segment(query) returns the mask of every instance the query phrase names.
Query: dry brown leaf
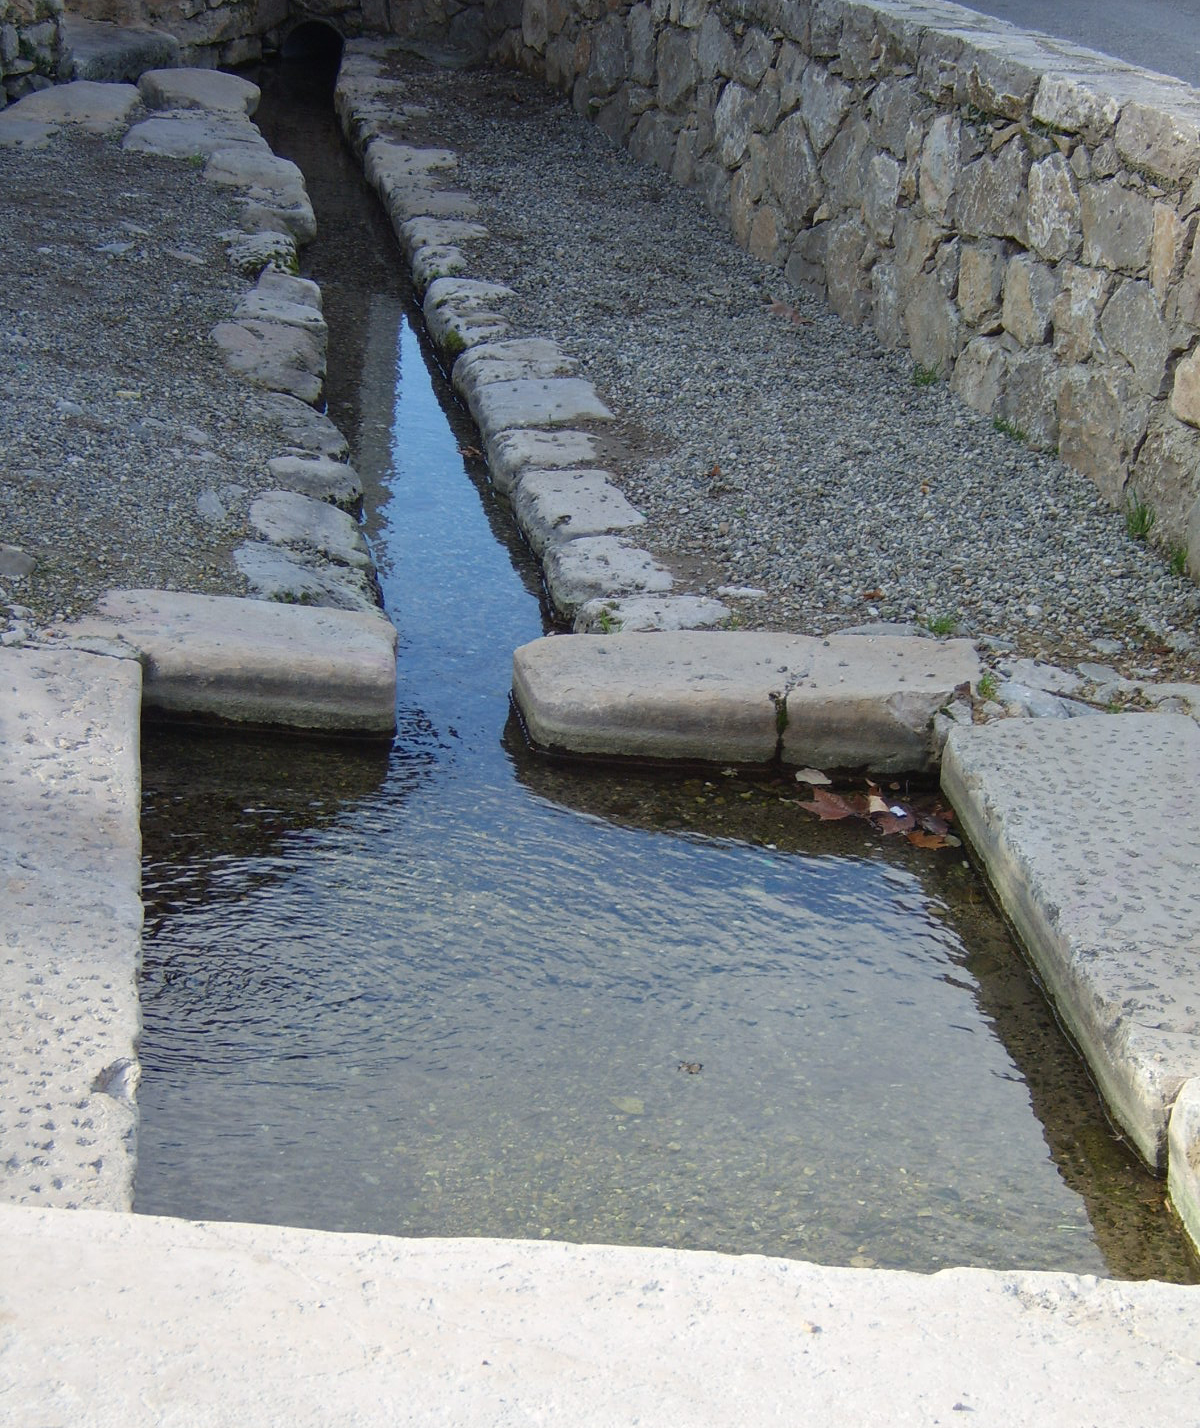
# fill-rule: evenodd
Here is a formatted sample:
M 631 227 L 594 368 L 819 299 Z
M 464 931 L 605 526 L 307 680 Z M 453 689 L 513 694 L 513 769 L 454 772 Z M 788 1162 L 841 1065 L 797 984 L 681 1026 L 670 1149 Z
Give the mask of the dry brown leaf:
M 847 799 L 816 786 L 813 791 L 813 799 L 807 802 L 801 801 L 799 806 L 815 814 L 823 821 L 835 821 L 859 815 L 859 811 Z
M 912 814 L 907 812 L 899 815 L 889 813 L 874 820 L 878 828 L 883 834 L 888 835 L 907 832 L 915 827 L 916 820 Z
M 947 840 L 944 836 L 919 829 L 914 829 L 906 834 L 907 840 L 915 846 L 925 849 L 939 849 L 948 846 Z

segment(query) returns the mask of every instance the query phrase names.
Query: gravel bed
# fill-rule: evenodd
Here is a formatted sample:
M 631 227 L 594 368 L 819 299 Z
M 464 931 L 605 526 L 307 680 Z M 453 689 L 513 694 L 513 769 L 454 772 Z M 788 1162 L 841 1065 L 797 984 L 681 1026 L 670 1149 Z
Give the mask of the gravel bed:
M 552 337 L 570 351 L 622 419 L 617 481 L 649 520 L 638 541 L 685 573 L 693 590 L 751 586 L 766 591 L 762 598 L 733 601 L 745 627 L 822 632 L 875 620 L 909 622 L 995 640 L 1059 662 L 1101 655 L 1128 675 L 1193 679 L 1200 664 L 1200 590 L 1126 533 L 1123 515 L 1108 508 L 1088 480 L 1005 434 L 957 401 L 943 384 L 917 386 L 910 356 L 880 351 L 872 331 L 853 330 L 815 299 L 740 250 L 694 195 L 616 147 L 541 85 L 509 72 L 433 70 L 415 61 L 399 69 L 417 112 L 403 126 L 406 140 L 451 146 L 459 155 L 459 183 L 480 203 L 491 238 L 469 248 L 470 275 L 508 283 L 518 295 L 505 309 L 516 333 Z
M 225 370 L 208 335 L 249 285 L 230 269 L 219 234 L 238 225 L 228 193 L 205 183 L 191 164 L 122 152 L 117 143 L 76 133 L 57 137 L 44 151 L 0 150 L 0 272 L 0 543 L 18 547 L 37 562 L 32 575 L 0 574 L 0 639 L 9 644 L 50 620 L 78 615 L 104 590 L 118 585 L 245 594 L 245 583 L 232 564 L 229 551 L 246 535 L 245 512 L 255 493 L 273 486 L 264 463 L 280 451 L 279 439 L 255 417 L 252 390 Z

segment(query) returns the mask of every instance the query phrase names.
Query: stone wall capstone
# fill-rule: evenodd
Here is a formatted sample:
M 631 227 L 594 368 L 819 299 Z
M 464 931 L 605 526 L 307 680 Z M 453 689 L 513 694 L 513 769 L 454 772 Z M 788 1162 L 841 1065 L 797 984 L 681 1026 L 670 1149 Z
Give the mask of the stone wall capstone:
M 60 62 L 64 49 L 62 0 L 0 0 L 0 109 L 38 88 L 47 87 L 58 79 Z
M 907 349 L 922 367 L 937 371 L 964 401 L 1090 476 L 1114 505 L 1137 500 L 1155 513 L 1152 538 L 1200 579 L 1200 93 L 1178 81 L 1136 70 L 1070 44 L 1026 33 L 936 0 L 526 0 L 481 11 L 493 58 L 543 76 L 617 143 L 697 190 L 743 246 L 796 281 L 819 290 L 846 322 L 872 325 L 883 346 Z

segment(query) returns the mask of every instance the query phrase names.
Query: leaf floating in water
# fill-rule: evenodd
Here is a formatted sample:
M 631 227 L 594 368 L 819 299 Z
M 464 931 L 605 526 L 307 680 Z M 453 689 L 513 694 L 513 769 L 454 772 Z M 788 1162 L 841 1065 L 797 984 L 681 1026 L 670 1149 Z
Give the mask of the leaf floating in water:
M 698 1074 L 702 1069 L 702 1063 L 689 1061 L 680 1061 L 678 1064 L 678 1069 L 690 1075 Z
M 816 814 L 823 821 L 834 821 L 852 817 L 862 817 L 866 812 L 866 802 L 856 795 L 841 796 L 816 786 L 813 790 L 813 799 L 807 802 L 801 802 L 799 806 Z

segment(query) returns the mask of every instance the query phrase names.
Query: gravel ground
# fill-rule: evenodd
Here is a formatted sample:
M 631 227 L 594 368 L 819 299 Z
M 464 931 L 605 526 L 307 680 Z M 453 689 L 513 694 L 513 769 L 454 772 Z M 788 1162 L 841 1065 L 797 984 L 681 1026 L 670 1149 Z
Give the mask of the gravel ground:
M 79 134 L 57 137 L 45 151 L 0 150 L 0 471 L 0 543 L 17 546 L 38 562 L 32 574 L 0 573 L 0 639 L 11 643 L 50 620 L 79 614 L 106 588 L 147 586 L 243 594 L 244 582 L 231 563 L 230 549 L 246 536 L 245 511 L 254 494 L 272 485 L 264 465 L 281 447 L 253 414 L 254 398 L 246 385 L 226 372 L 208 335 L 215 323 L 228 317 L 246 284 L 230 269 L 219 234 L 236 226 L 233 202 L 185 163 L 122 152 L 117 143 Z M 203 492 L 218 492 L 228 514 L 223 521 L 203 518 L 196 503 Z
M 508 72 L 430 70 L 416 62 L 402 70 L 414 104 L 429 111 L 404 126 L 409 141 L 444 144 L 458 151 L 460 184 L 481 204 L 491 239 L 469 249 L 470 275 L 509 283 L 519 296 L 504 309 L 517 333 L 553 337 L 572 353 L 623 421 L 624 450 L 615 463 L 619 484 L 649 519 L 638 540 L 691 575 L 694 589 L 758 586 L 764 598 L 734 602 L 745 627 L 823 632 L 875 620 L 911 622 L 1012 642 L 1022 653 L 1056 660 L 1103 658 L 1126 673 L 1155 678 L 1194 678 L 1200 665 L 1200 591 L 1126 533 L 1123 516 L 1104 505 L 1089 480 L 1017 442 L 953 398 L 944 384 L 917 387 L 911 357 L 879 351 L 872 332 L 851 329 L 816 300 L 737 248 L 698 198 L 623 152 L 539 85 Z

